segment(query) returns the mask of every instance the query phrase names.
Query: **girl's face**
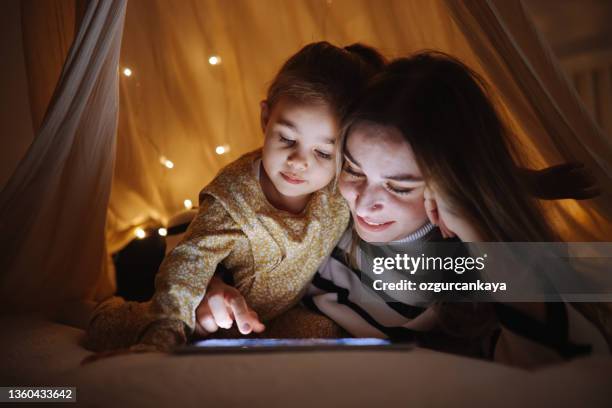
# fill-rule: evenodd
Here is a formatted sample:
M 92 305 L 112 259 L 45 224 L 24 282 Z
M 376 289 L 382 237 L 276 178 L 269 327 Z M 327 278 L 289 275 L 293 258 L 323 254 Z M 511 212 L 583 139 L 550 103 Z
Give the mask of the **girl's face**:
M 326 104 L 305 104 L 289 98 L 281 98 L 269 112 L 266 101 L 262 103 L 262 126 L 265 134 L 265 138 L 262 156 L 263 167 L 273 185 L 280 194 L 289 197 L 298 197 L 308 195 L 328 185 L 335 176 L 335 145 L 339 128 L 338 122 L 333 111 Z
M 403 238 L 415 231 L 428 221 L 424 205 L 424 191 L 425 185 L 410 146 L 404 139 L 397 128 L 367 123 L 362 123 L 353 127 L 347 137 L 343 169 L 339 179 L 340 192 L 349 204 L 354 223 L 354 227 L 361 238 L 368 242 L 387 242 Z

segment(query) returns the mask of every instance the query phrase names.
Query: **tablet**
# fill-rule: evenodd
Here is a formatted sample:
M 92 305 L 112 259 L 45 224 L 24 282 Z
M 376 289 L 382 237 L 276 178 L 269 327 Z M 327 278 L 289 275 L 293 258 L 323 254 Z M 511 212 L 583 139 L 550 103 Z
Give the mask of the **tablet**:
M 414 343 L 396 343 L 385 339 L 371 338 L 348 338 L 326 339 L 315 338 L 309 339 L 264 339 L 244 338 L 242 339 L 210 339 L 198 341 L 186 346 L 177 347 L 174 352 L 178 354 L 209 353 L 233 353 L 256 352 L 277 352 L 310 351 L 343 351 L 366 350 L 387 350 L 391 351 L 408 350 L 414 348 Z

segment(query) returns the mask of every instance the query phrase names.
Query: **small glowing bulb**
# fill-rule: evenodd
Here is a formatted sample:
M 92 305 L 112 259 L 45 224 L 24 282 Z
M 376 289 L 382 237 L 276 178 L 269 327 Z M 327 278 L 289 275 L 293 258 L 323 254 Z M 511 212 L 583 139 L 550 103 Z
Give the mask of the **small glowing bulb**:
M 163 227 L 158 229 L 158 234 L 161 236 L 167 236 L 167 229 Z
M 130 77 L 132 74 L 132 70 L 129 68 L 124 68 L 123 73 L 126 77 Z
M 137 238 L 142 239 L 146 237 L 146 233 L 143 228 L 138 227 L 135 231 L 135 234 Z
M 187 199 L 185 200 L 184 201 L 184 207 L 187 209 L 191 209 L 193 204 L 192 205 L 192 201 L 188 199 Z
M 160 159 L 160 163 L 169 169 L 171 169 L 174 167 L 174 163 L 166 158 L 165 156 L 161 156 Z
M 219 155 L 221 155 L 229 152 L 230 150 L 230 149 L 229 145 L 220 145 L 215 148 L 215 152 Z
M 212 65 L 217 65 L 221 63 L 221 58 L 218 56 L 212 55 L 208 60 L 209 64 Z

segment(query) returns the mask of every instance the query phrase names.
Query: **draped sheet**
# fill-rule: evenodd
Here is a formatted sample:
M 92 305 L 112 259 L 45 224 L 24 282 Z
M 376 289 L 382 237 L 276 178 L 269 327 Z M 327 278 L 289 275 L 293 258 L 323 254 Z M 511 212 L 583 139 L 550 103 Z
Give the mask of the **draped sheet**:
M 23 47 L 25 51 L 24 55 L 29 86 L 29 95 L 33 129 L 38 130 L 42 123 L 46 111 L 60 75 L 71 45 L 74 40 L 77 22 L 75 2 L 68 2 L 64 0 L 47 0 L 42 2 L 35 0 L 21 0 L 21 13 L 23 30 Z
M 580 96 L 588 110 L 592 113 L 595 119 L 608 135 L 612 135 L 612 49 L 605 51 L 583 55 L 579 55 L 573 58 L 568 58 L 563 61 L 563 65 L 569 73 L 576 90 Z
M 119 98 L 117 69 L 126 4 L 125 0 L 91 0 L 80 29 L 70 50 L 48 110 L 31 146 L 2 192 L 0 199 L 0 230 L 6 232 L 0 239 L 3 250 L 0 254 L 0 298 L 4 309 L 44 310 L 59 300 L 76 300 L 93 297 L 98 290 L 101 296 L 108 296 L 112 291 L 104 238 L 104 230 L 115 156 L 115 139 Z
M 43 125 L 32 148 L 2 194 L 0 206 L 2 225 L 18 232 L 9 239 L 3 238 L 5 250 L 1 259 L 2 295 L 19 286 L 17 297 L 32 299 L 42 293 L 54 299 L 103 297 L 113 289 L 112 272 L 105 266 L 105 243 L 112 253 L 134 238 L 134 228 L 161 226 L 182 209 L 185 198 L 197 205 L 197 194 L 222 166 L 263 143 L 259 122 L 259 101 L 264 99 L 266 88 L 283 61 L 308 42 L 324 39 L 341 46 L 360 41 L 378 48 L 390 59 L 424 49 L 437 49 L 457 56 L 484 76 L 492 86 L 496 103 L 515 133 L 524 157 L 534 168 L 570 160 L 581 160 L 594 172 L 604 193 L 599 199 L 579 202 L 569 200 L 548 204 L 549 213 L 562 236 L 569 240 L 610 240 L 612 228 L 612 144 L 592 120 L 518 0 L 457 1 L 453 0 L 232 0 L 129 0 L 119 70 L 131 69 L 131 76 L 117 75 L 117 59 L 125 1 L 91 1 Z M 121 108 L 119 112 L 114 178 L 111 182 L 115 137 L 116 86 L 120 88 Z M 175 164 L 170 170 L 159 162 L 162 156 Z M 218 146 L 229 147 L 229 153 L 219 155 L 215 151 Z M 221 64 L 210 65 L 210 56 L 220 56 Z M 25 31 L 44 29 L 23 23 Z M 75 103 L 75 111 L 65 108 L 68 99 Z M 107 55 L 103 62 L 93 57 Z M 105 207 L 110 195 L 105 225 Z M 34 260 L 29 254 L 42 254 Z M 87 88 L 90 93 L 75 91 Z M 106 224 L 106 241 L 102 229 Z
M 170 217 L 180 211 L 186 198 L 196 203 L 198 190 L 209 182 L 220 167 L 262 143 L 263 139 L 259 124 L 259 101 L 264 98 L 266 87 L 283 61 L 307 42 L 324 39 L 342 45 L 358 41 L 375 46 L 389 57 L 403 56 L 422 49 L 438 49 L 458 56 L 486 77 L 499 97 L 500 109 L 506 113 L 529 162 L 535 168 L 571 160 L 579 160 L 589 165 L 602 186 L 609 187 L 612 175 L 609 168 L 612 158 L 610 139 L 596 129 L 546 45 L 540 38 L 518 1 L 495 1 L 317 0 L 302 1 L 262 0 L 217 1 L 213 0 L 182 1 L 179 7 L 169 7 L 166 1 L 131 0 L 129 4 L 121 66 L 132 68 L 132 77 L 121 76 L 122 111 L 120 115 L 117 168 L 110 207 L 114 222 L 108 236 L 111 249 L 118 249 L 133 237 L 134 227 L 165 224 Z M 609 215 L 604 215 L 612 206 L 612 197 L 608 188 L 605 195 L 592 202 L 567 201 L 549 204 L 550 213 L 562 236 L 569 240 L 608 240 L 612 235 Z M 169 157 L 175 165 L 172 170 L 160 165 L 159 156 Z M 226 145 L 231 149 L 229 154 L 217 155 L 214 148 Z M 219 55 L 223 62 L 216 66 L 209 65 L 208 57 Z M 136 175 L 132 168 L 147 169 Z
M 555 58 L 550 48 L 543 40 L 528 17 L 525 10 L 519 1 L 489 0 L 462 2 L 447 0 L 448 5 L 472 46 L 476 51 L 483 70 L 495 73 L 491 81 L 496 86 L 512 116 L 519 144 L 523 145 L 528 160 L 543 164 L 577 160 L 587 164 L 602 187 L 603 194 L 595 200 L 579 202 L 567 200 L 548 203 L 549 215 L 563 238 L 569 241 L 612 241 L 612 141 L 593 120 Z

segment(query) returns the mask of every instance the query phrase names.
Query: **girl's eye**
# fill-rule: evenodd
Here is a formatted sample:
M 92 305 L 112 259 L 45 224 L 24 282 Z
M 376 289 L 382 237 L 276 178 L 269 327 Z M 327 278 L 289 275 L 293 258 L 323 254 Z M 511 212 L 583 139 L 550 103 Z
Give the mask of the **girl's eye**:
M 360 173 L 354 170 L 350 165 L 346 164 L 344 167 L 344 171 L 350 175 L 356 177 L 363 177 L 363 174 Z
M 279 134 L 279 138 L 281 142 L 286 144 L 289 145 L 293 145 L 295 142 L 295 140 L 292 140 L 285 137 L 281 134 Z
M 410 193 L 415 189 L 413 188 L 397 188 L 387 184 L 387 188 L 391 191 L 396 194 L 402 195 L 406 195 Z
M 326 160 L 331 160 L 332 156 L 331 154 L 327 153 L 317 150 L 315 150 L 316 154 L 320 157 Z

